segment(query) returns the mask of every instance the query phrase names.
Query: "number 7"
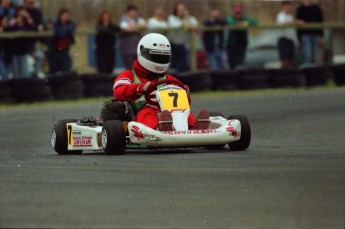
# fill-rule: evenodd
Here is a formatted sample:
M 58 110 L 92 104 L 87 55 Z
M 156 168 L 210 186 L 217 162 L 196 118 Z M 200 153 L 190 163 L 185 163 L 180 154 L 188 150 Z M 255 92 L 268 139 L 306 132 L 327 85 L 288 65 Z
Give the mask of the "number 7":
M 169 97 L 174 97 L 173 100 L 173 107 L 177 107 L 177 105 L 178 93 L 168 93 Z

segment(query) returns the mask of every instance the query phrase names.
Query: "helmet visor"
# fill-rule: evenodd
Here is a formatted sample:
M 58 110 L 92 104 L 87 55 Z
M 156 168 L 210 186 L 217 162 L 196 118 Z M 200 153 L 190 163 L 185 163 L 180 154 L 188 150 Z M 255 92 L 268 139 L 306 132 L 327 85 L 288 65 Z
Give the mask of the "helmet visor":
M 162 64 L 166 64 L 170 63 L 171 57 L 171 52 L 168 50 L 146 49 L 148 48 L 141 47 L 141 55 L 146 59 L 155 63 Z

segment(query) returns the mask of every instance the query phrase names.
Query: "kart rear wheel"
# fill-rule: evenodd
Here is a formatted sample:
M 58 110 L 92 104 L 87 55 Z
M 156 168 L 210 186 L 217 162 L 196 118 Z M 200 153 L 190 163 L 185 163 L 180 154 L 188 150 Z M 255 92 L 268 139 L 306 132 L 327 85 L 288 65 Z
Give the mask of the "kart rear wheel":
M 52 146 L 54 149 L 54 151 L 61 155 L 74 154 L 80 154 L 83 152 L 80 150 L 74 151 L 70 151 L 68 150 L 67 141 L 68 138 L 67 133 L 67 123 L 73 123 L 79 121 L 76 119 L 65 119 L 67 120 L 62 120 L 58 121 L 56 125 L 53 127 L 51 135 L 51 142 Z
M 126 143 L 126 133 L 124 129 L 122 121 L 116 120 L 105 121 L 102 131 L 102 146 L 104 150 L 107 155 L 122 155 L 125 153 Z
M 206 149 L 211 150 L 220 150 L 224 148 L 225 146 L 225 144 L 221 144 L 223 145 L 211 145 L 205 146 Z M 212 117 L 220 116 L 224 118 L 226 117 L 222 114 L 224 113 L 218 112 L 209 112 L 209 116 Z
M 249 147 L 251 139 L 251 130 L 249 122 L 246 116 L 242 115 L 230 115 L 228 118 L 228 120 L 235 119 L 239 120 L 241 124 L 241 133 L 240 140 L 236 141 L 233 142 L 228 144 L 231 150 L 240 151 L 245 150 Z

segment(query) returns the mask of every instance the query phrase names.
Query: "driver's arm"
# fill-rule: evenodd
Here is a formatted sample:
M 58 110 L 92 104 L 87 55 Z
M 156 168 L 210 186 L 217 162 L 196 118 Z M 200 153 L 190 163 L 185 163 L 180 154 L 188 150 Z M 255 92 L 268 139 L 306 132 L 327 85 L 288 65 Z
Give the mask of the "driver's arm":
M 125 71 L 122 73 L 115 79 L 113 89 L 113 93 L 116 100 L 123 101 L 132 101 L 137 99 L 141 96 L 137 92 L 137 88 L 141 85 L 139 84 L 133 83 L 134 79 L 131 71 Z

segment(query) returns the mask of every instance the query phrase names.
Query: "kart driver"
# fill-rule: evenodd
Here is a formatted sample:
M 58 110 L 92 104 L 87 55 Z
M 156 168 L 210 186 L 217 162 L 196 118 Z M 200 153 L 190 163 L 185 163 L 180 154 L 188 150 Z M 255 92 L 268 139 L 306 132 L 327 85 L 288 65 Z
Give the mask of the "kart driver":
M 157 33 L 151 33 L 144 36 L 139 42 L 137 49 L 137 58 L 134 62 L 131 70 L 127 70 L 118 75 L 114 82 L 113 93 L 117 101 L 126 101 L 130 102 L 132 106 L 137 113 L 136 117 L 136 121 L 144 124 L 153 129 L 157 129 L 161 131 L 173 131 L 173 126 L 172 116 L 169 111 L 165 110 L 161 112 L 159 107 L 146 103 L 145 98 L 146 94 L 154 89 L 153 83 L 164 79 L 173 80 L 176 78 L 166 73 L 166 72 L 170 64 L 171 56 L 171 45 L 166 37 Z M 202 109 L 198 114 L 196 120 L 191 112 L 188 119 L 188 127 L 195 129 L 208 129 L 210 124 L 208 110 Z M 188 92 L 188 86 L 185 86 L 185 90 Z

